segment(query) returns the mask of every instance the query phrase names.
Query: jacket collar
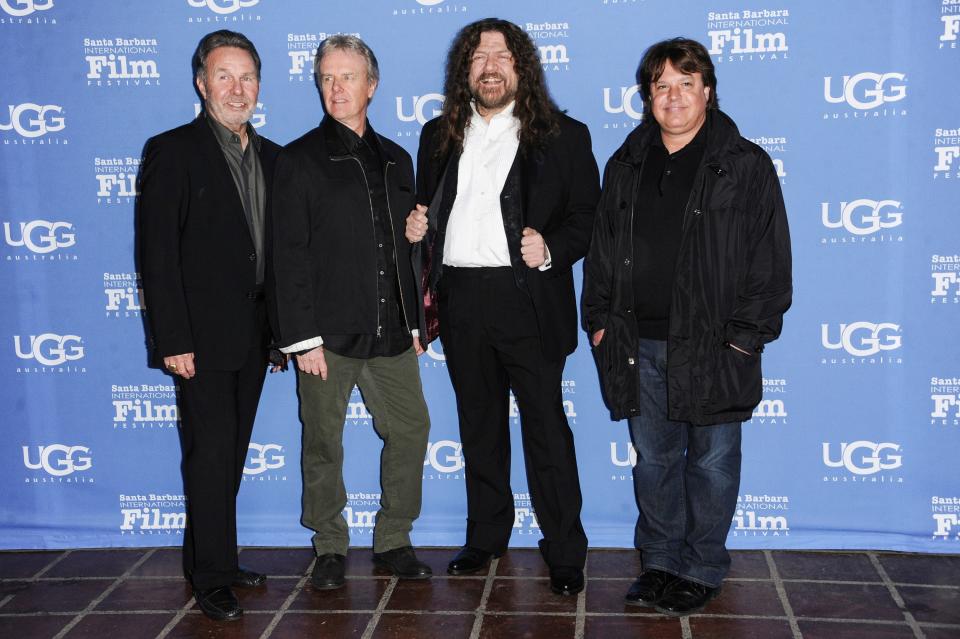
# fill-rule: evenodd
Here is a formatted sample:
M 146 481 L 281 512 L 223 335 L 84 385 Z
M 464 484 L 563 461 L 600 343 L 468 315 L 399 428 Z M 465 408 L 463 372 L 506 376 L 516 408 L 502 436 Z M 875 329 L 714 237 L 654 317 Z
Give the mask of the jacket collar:
M 715 109 L 707 112 L 707 118 L 703 126 L 707 128 L 706 135 L 706 146 L 703 160 L 704 164 L 717 163 L 734 143 L 740 139 L 740 132 L 732 119 L 720 110 Z M 643 125 L 629 135 L 622 146 L 614 155 L 615 159 L 631 164 L 639 165 L 643 161 L 648 147 L 660 134 L 660 128 L 651 115 L 647 114 Z
M 342 130 L 346 127 L 329 116 L 324 116 L 319 126 L 326 148 L 331 156 L 344 156 L 351 155 L 353 147 L 348 145 L 346 141 L 347 137 Z M 388 148 L 384 145 L 368 120 L 366 123 L 364 139 L 374 141 L 384 162 L 392 162 L 396 164 L 396 160 Z

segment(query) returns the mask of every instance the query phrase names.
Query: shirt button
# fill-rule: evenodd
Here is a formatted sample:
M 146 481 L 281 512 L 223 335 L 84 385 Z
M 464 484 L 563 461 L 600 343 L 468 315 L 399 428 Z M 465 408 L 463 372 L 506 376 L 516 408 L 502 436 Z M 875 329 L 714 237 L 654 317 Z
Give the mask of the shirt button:
M 381 242 L 379 245 L 378 243 L 378 248 L 383 248 L 383 244 Z
M 385 303 L 385 298 L 381 298 L 380 301 L 381 303 Z
M 671 170 L 666 170 L 665 173 L 666 176 L 670 176 L 671 174 Z
M 625 258 L 624 261 L 624 265 L 629 265 L 631 261 L 630 260 L 629 258 Z
M 631 357 L 627 359 L 628 365 L 633 366 L 635 363 L 635 359 Z
M 255 261 L 256 259 L 256 253 L 251 253 L 250 255 L 249 253 L 248 259 L 251 261 Z
M 379 273 L 380 275 L 384 275 L 384 271 L 382 270 L 380 270 Z

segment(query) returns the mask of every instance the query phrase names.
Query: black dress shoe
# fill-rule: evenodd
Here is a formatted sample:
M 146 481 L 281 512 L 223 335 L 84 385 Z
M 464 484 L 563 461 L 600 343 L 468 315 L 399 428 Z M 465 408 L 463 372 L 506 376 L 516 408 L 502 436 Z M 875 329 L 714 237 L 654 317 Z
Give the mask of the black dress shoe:
M 223 586 L 206 590 L 194 590 L 194 596 L 200 610 L 209 618 L 218 621 L 228 621 L 239 620 L 243 614 L 237 598 L 229 586 Z
M 671 616 L 684 616 L 696 613 L 703 609 L 707 603 L 720 594 L 720 587 L 713 588 L 678 577 L 665 591 L 655 608 L 657 612 Z
M 318 556 L 314 565 L 311 576 L 311 582 L 314 588 L 324 590 L 334 589 L 342 587 L 345 583 L 345 556 L 337 554 L 329 553 Z
M 260 586 L 265 583 L 267 576 L 264 574 L 256 572 L 244 566 L 239 566 L 232 583 L 232 587 L 248 588 Z
M 558 566 L 560 567 L 550 567 L 550 588 L 554 593 L 565 596 L 574 595 L 583 590 L 584 586 L 584 577 L 582 569 L 577 567 Z
M 458 575 L 471 574 L 487 568 L 491 559 L 495 556 L 493 553 L 469 546 L 464 546 L 448 565 L 447 573 L 453 575 Z
M 418 560 L 412 547 L 407 546 L 380 553 L 373 553 L 373 562 L 379 567 L 389 570 L 400 579 L 409 579 L 413 580 L 428 579 L 432 577 L 432 571 L 430 567 Z
M 642 573 L 630 587 L 625 597 L 626 603 L 631 605 L 651 607 L 656 605 L 663 596 L 665 589 L 678 577 L 657 569 L 651 569 Z

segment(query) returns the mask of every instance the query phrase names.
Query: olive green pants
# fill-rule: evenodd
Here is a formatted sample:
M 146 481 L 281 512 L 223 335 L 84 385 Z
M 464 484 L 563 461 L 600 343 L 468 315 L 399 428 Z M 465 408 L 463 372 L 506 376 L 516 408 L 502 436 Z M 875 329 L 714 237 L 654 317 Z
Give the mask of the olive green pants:
M 347 501 L 342 473 L 343 459 L 343 431 L 347 406 L 354 385 L 359 387 L 377 433 L 383 441 L 380 463 L 381 499 L 374 527 L 374 553 L 410 545 L 409 532 L 421 509 L 423 463 L 429 432 L 429 417 L 421 386 L 417 357 L 412 347 L 400 355 L 367 359 L 348 358 L 325 350 L 328 380 L 299 371 L 300 412 L 303 425 L 302 456 L 303 491 L 303 525 L 315 531 L 312 541 L 317 555 L 332 553 L 345 555 L 349 544 L 349 528 L 342 514 Z

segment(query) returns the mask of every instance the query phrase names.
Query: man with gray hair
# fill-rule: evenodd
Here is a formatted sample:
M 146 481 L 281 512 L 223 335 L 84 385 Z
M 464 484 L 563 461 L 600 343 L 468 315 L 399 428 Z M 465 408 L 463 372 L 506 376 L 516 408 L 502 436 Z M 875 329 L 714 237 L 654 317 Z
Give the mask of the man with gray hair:
M 368 46 L 356 36 L 335 35 L 321 43 L 313 66 L 326 113 L 320 125 L 283 148 L 275 176 L 275 259 L 281 351 L 296 355 L 303 426 L 303 524 L 315 531 L 313 543 L 317 557 L 311 578 L 315 589 L 336 589 L 344 584 L 344 563 L 349 541 L 348 526 L 342 514 L 347 499 L 342 474 L 343 454 L 342 439 L 346 408 L 354 385 L 359 387 L 383 444 L 380 467 L 381 495 L 374 531 L 374 562 L 402 579 L 426 579 L 432 575 L 430 568 L 417 559 L 408 536 L 421 507 L 422 470 L 430 422 L 420 380 L 417 356 L 423 352 L 416 332 L 419 307 L 408 241 L 404 240 L 405 215 L 415 204 L 412 159 L 401 147 L 374 132 L 365 115 L 380 79 L 376 58 Z
M 253 43 L 240 33 L 220 29 L 203 37 L 194 53 L 194 83 L 204 102 L 203 111 L 193 122 L 150 138 L 144 149 L 137 216 L 137 237 L 144 290 L 152 305 L 147 317 L 152 364 L 163 368 L 177 380 L 183 481 L 187 499 L 186 526 L 183 536 L 183 569 L 192 586 L 198 606 L 210 619 L 238 620 L 243 612 L 231 587 L 254 587 L 262 585 L 267 577 L 237 565 L 236 501 L 268 361 L 269 327 L 267 319 L 272 277 L 266 232 L 269 226 L 269 191 L 279 146 L 257 134 L 249 122 L 257 104 L 261 62 Z

